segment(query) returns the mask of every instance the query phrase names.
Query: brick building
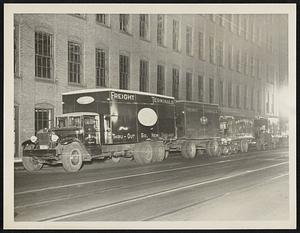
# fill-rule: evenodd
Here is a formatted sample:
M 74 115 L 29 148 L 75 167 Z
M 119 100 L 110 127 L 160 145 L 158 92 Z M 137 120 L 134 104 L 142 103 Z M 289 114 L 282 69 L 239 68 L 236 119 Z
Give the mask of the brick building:
M 16 14 L 14 18 L 14 62 L 15 157 L 17 161 L 21 156 L 20 144 L 41 128 L 53 126 L 54 116 L 62 113 L 61 93 L 86 88 L 99 88 L 108 87 L 143 91 L 173 96 L 177 99 L 185 99 L 219 104 L 225 114 L 243 115 L 248 116 L 265 115 L 278 116 L 277 94 L 281 84 L 286 83 L 288 78 L 287 37 L 287 15 L 219 15 L 215 14 L 183 15 L 167 14 L 169 15 L 121 14 Z

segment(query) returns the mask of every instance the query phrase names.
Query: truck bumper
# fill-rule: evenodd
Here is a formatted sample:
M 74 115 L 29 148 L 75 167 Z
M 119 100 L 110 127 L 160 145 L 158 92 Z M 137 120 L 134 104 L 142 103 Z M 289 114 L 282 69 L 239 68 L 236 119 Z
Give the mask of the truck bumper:
M 57 154 L 55 149 L 37 149 L 33 150 L 24 150 L 23 152 L 23 156 L 26 157 L 35 157 L 36 159 L 47 160 L 56 160 L 58 159 Z

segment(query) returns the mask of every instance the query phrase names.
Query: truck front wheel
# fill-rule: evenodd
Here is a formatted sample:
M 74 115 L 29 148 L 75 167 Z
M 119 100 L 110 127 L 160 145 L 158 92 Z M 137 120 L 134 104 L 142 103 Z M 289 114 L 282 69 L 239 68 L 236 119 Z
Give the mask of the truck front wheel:
M 77 143 L 72 143 L 64 147 L 62 156 L 62 160 L 63 168 L 68 172 L 76 172 L 80 170 L 83 164 L 82 151 L 81 146 Z
M 154 155 L 154 145 L 153 145 L 149 142 L 143 142 L 135 145 L 134 152 L 134 160 L 139 164 L 148 164 L 152 162 Z
M 26 170 L 30 172 L 36 171 L 40 170 L 43 166 L 44 165 L 31 157 L 23 157 L 22 160 L 23 165 Z

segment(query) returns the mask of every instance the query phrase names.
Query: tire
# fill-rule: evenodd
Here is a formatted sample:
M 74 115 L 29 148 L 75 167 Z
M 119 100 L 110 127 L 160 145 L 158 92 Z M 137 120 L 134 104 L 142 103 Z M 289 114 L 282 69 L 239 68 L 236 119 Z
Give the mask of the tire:
M 75 142 L 68 145 L 64 146 L 63 150 L 62 159 L 63 168 L 68 172 L 78 172 L 81 168 L 83 164 L 83 160 L 82 149 L 79 143 Z
M 182 144 L 181 149 L 181 153 L 184 158 L 190 159 L 194 159 L 196 155 L 197 152 L 196 145 L 194 142 L 190 141 L 186 141 Z
M 115 156 L 111 157 L 112 161 L 115 163 L 119 163 L 121 159 L 121 157 L 113 157 Z
M 213 141 L 209 141 L 207 145 L 207 151 L 210 157 L 211 156 L 220 156 L 221 154 L 221 152 L 219 144 L 216 140 L 211 140 Z
M 241 146 L 240 144 L 241 150 L 242 153 L 247 153 L 248 151 L 248 146 L 249 148 L 248 141 L 244 139 L 242 140 L 241 141 Z
M 153 162 L 160 162 L 164 160 L 166 156 L 166 152 L 164 144 L 161 142 L 154 142 L 152 143 L 154 152 L 153 157 Z
M 154 146 L 149 142 L 143 142 L 135 145 L 134 152 L 134 160 L 139 164 L 148 164 L 152 162 L 153 161 L 154 153 Z
M 25 169 L 30 172 L 36 171 L 40 170 L 43 166 L 43 164 L 38 162 L 38 161 L 34 159 L 31 157 L 22 157 L 22 162 Z

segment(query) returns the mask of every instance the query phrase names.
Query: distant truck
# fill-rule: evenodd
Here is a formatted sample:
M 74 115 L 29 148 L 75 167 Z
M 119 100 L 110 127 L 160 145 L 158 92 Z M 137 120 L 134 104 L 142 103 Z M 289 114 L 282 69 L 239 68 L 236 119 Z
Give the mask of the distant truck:
M 217 136 L 219 111 L 217 105 L 206 104 L 195 102 L 179 101 L 175 103 L 174 98 L 166 96 L 134 91 L 113 89 L 86 89 L 66 93 L 62 95 L 63 107 L 63 114 L 56 117 L 56 127 L 49 129 L 41 129 L 27 141 L 23 142 L 23 165 L 29 172 L 41 169 L 44 164 L 54 164 L 61 163 L 66 171 L 71 172 L 79 171 L 85 161 L 90 161 L 97 158 L 104 159 L 110 158 L 117 163 L 121 157 L 133 158 L 137 163 L 142 164 L 161 161 L 167 157 L 169 152 L 179 150 L 187 158 L 194 158 L 197 151 L 206 152 L 212 156 L 220 155 L 220 137 Z
M 221 153 L 224 155 L 240 152 L 244 153 L 248 152 L 249 145 L 253 142 L 254 138 L 253 131 L 253 120 L 249 118 L 243 117 L 237 117 L 225 115 L 221 115 L 219 119 L 220 127 L 220 133 L 222 138 L 221 141 Z

